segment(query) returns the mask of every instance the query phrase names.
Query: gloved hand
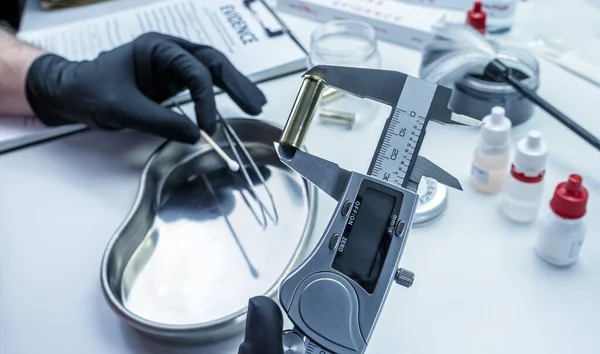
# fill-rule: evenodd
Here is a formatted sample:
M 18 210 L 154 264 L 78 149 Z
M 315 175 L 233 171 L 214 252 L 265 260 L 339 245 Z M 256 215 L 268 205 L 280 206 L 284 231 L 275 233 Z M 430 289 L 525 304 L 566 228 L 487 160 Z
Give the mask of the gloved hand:
M 248 307 L 244 342 L 240 345 L 238 354 L 283 354 L 282 336 L 283 324 L 283 316 L 278 306 L 270 297 L 261 296 L 250 298 Z
M 75 62 L 53 54 L 45 54 L 36 59 L 29 69 L 26 80 L 26 92 L 28 101 L 36 116 L 47 126 L 56 126 L 80 122 L 92 127 L 111 130 L 129 128 L 183 142 L 194 143 L 200 138 L 198 127 L 210 134 L 214 132 L 216 125 L 216 109 L 213 92 L 213 84 L 225 91 L 244 112 L 253 115 L 259 114 L 266 100 L 262 92 L 251 81 L 238 71 L 222 53 L 209 46 L 195 44 L 180 38 L 156 33 L 147 33 L 128 43 L 109 51 L 101 53 L 95 60 Z M 181 115 L 158 104 L 163 101 L 188 87 L 194 104 L 198 126 Z

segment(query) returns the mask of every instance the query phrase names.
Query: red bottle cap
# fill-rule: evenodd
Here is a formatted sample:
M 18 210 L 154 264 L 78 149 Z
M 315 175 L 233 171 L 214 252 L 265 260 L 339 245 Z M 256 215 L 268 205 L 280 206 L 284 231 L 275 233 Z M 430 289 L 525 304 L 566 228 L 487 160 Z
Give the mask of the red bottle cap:
M 472 10 L 468 11 L 467 16 L 466 23 L 478 31 L 485 36 L 486 30 L 486 13 L 482 9 L 482 1 L 475 1 L 474 5 Z
M 582 176 L 575 174 L 571 174 L 568 181 L 560 183 L 556 188 L 554 195 L 550 203 L 550 206 L 554 213 L 563 218 L 568 219 L 577 219 L 583 217 L 586 212 L 586 206 L 588 198 L 588 191 L 582 184 Z

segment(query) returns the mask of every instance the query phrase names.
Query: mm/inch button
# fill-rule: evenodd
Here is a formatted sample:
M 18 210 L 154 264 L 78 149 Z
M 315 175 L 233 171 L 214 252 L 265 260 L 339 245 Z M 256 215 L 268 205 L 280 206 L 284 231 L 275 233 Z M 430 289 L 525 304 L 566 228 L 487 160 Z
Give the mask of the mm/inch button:
M 401 220 L 400 220 L 396 226 L 395 231 L 395 235 L 396 237 L 400 237 L 402 236 L 406 225 L 405 221 Z

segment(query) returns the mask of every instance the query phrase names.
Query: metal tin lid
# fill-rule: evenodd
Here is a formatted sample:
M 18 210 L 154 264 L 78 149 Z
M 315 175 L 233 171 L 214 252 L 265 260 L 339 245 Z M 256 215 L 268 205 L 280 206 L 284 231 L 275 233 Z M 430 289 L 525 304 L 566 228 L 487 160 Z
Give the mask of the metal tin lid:
M 435 220 L 442 214 L 445 209 L 447 202 L 448 187 L 438 182 L 434 179 L 427 177 L 423 177 L 419 186 L 417 193 L 419 197 L 416 210 L 413 219 L 413 226 L 419 226 L 426 225 Z

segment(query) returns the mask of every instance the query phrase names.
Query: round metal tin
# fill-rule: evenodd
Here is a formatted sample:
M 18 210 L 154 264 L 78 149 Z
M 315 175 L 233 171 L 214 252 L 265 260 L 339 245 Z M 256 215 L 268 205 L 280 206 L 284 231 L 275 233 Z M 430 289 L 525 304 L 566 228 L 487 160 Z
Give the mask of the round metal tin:
M 248 299 L 259 294 L 275 298 L 279 283 L 299 262 L 312 228 L 315 214 L 314 187 L 305 182 L 302 177 L 282 164 L 276 154 L 273 144 L 281 136 L 281 128 L 261 120 L 237 118 L 228 121 L 256 162 L 274 199 L 279 220 L 268 218 L 266 228 L 257 221 L 257 203 L 239 172 L 231 172 L 212 148 L 205 143 L 190 145 L 169 141 L 159 148 L 149 160 L 143 172 L 138 196 L 130 213 L 108 244 L 102 264 L 102 282 L 104 293 L 112 309 L 131 326 L 156 337 L 181 341 L 208 342 L 222 339 L 243 331 Z M 257 193 L 266 207 L 270 208 L 269 198 L 260 181 L 249 166 L 248 170 Z M 212 137 L 229 155 L 233 156 L 221 130 Z
M 453 89 L 448 107 L 454 112 L 481 119 L 489 114 L 494 106 L 503 106 L 514 127 L 527 121 L 533 116 L 535 105 L 509 84 L 505 82 L 494 82 L 484 77 L 479 73 L 471 73 L 459 78 L 454 78 L 452 82 L 440 83 Z M 503 43 L 501 44 L 491 41 L 497 49 L 496 57 L 512 69 L 518 80 L 533 91 L 537 91 L 540 84 L 540 72 L 538 60 L 528 50 Z M 420 76 L 425 77 L 427 72 L 440 65 L 445 65 L 444 57 L 454 60 L 455 56 L 449 55 L 455 48 L 442 49 L 434 47 L 427 47 L 423 53 L 420 70 Z M 470 52 L 466 51 L 462 56 L 468 60 Z
M 447 202 L 448 187 L 438 182 L 434 179 L 427 177 L 422 177 L 417 193 L 419 196 L 415 213 L 413 217 L 413 226 L 421 226 L 426 225 L 434 221 L 442 214 L 445 209 Z

